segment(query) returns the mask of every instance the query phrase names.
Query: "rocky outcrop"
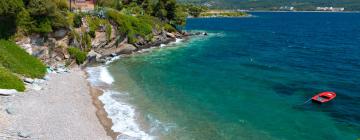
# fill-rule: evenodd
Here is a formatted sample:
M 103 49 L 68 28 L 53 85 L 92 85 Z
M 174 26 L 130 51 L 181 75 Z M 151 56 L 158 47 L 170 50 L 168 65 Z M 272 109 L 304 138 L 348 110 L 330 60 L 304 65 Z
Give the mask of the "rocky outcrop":
M 61 39 L 65 37 L 68 33 L 68 30 L 66 29 L 60 29 L 56 30 L 53 34 L 53 37 L 57 39 Z

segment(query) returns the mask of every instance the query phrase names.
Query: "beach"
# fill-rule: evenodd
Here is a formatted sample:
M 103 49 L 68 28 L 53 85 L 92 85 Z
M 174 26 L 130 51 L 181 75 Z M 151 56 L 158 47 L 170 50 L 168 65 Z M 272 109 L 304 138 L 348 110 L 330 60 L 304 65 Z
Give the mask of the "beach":
M 71 140 L 82 139 L 105 140 L 115 138 L 116 135 L 111 133 L 108 129 L 104 129 L 106 125 L 111 126 L 111 121 L 107 120 L 106 114 L 102 108 L 102 104 L 96 98 L 102 93 L 94 89 L 90 88 L 87 81 L 85 72 L 78 68 L 73 68 L 67 73 L 56 74 L 54 73 L 48 74 L 48 80 L 41 84 L 42 90 L 37 90 L 29 89 L 23 93 L 19 93 L 13 96 L 0 96 L 0 139 L 21 139 L 25 138 L 36 139 L 49 139 L 64 140 L 73 139 Z

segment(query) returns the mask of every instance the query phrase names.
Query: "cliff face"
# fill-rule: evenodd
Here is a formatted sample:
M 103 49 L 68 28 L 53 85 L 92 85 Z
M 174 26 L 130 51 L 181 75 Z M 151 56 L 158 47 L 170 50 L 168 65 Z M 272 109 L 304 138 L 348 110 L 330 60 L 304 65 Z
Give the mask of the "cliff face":
M 160 44 L 166 44 L 176 40 L 176 38 L 182 38 L 188 35 L 186 33 L 174 32 L 170 33 L 164 30 L 159 30 L 153 29 L 152 36 L 152 40 L 147 40 L 140 36 L 137 37 L 137 41 L 134 43 L 129 43 L 128 38 L 125 36 L 117 35 L 117 31 L 118 27 L 111 23 L 111 34 L 107 36 L 108 32 L 105 31 L 103 26 L 95 30 L 95 34 L 93 38 L 91 38 L 90 43 L 91 47 L 83 47 L 84 38 L 80 36 L 89 31 L 89 26 L 85 19 L 83 19 L 83 23 L 80 28 L 68 29 L 61 29 L 54 32 L 46 35 L 34 34 L 30 36 L 21 37 L 16 40 L 16 43 L 24 49 L 30 54 L 40 59 L 46 64 L 51 67 L 55 67 L 60 64 L 63 65 L 71 65 L 76 63 L 67 50 L 70 47 L 75 47 L 87 49 L 87 60 L 84 64 L 95 62 L 104 62 L 111 57 L 122 54 L 129 54 L 142 49 L 148 48 L 154 46 L 160 46 Z M 76 35 L 74 35 L 74 31 Z

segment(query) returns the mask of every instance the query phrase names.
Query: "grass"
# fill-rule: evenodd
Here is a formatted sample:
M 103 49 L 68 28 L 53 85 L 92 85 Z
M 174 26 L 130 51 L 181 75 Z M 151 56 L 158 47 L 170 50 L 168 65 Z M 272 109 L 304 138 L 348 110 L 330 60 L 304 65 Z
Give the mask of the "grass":
M 16 76 L 6 69 L 2 67 L 0 67 L 0 89 L 16 89 L 18 91 L 24 91 L 25 89 L 25 87 L 22 81 L 23 80 L 21 80 Z
M 19 46 L 12 42 L 4 40 L 0 40 L 0 64 L 5 68 L 14 73 L 16 73 L 22 75 L 26 77 L 35 78 L 41 78 L 45 75 L 46 71 L 46 67 L 41 61 L 34 57 L 30 55 L 22 49 Z

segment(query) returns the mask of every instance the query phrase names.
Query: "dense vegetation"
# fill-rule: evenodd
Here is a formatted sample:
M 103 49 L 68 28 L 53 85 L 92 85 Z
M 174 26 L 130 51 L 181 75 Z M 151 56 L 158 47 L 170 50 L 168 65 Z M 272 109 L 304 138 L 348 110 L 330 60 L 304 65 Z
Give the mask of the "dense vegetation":
M 359 0 L 178 0 L 179 2 L 184 3 L 190 3 L 200 5 L 206 5 L 210 7 L 208 8 L 215 9 L 236 9 L 259 10 L 279 10 L 279 7 L 284 6 L 294 6 L 296 10 L 315 10 L 316 7 L 326 7 L 324 6 L 331 7 L 329 6 L 336 7 L 344 7 L 346 11 L 360 11 L 360 4 Z
M 36 78 L 40 78 L 44 76 L 46 71 L 46 67 L 45 66 L 41 61 L 34 57 L 30 55 L 14 43 L 9 41 L 1 40 L 0 41 L 0 65 L 5 68 L 14 73 L 16 73 L 27 77 Z
M 12 1 L 6 0 L 0 0 L 0 23 L 9 23 L 7 24 L 0 24 L 0 38 L 8 38 L 16 32 L 20 33 L 23 35 L 34 33 L 41 33 L 43 34 L 52 32 L 55 29 L 64 28 L 68 27 L 69 23 L 67 22 L 66 17 L 67 13 L 62 10 L 67 8 L 67 0 L 10 0 Z

